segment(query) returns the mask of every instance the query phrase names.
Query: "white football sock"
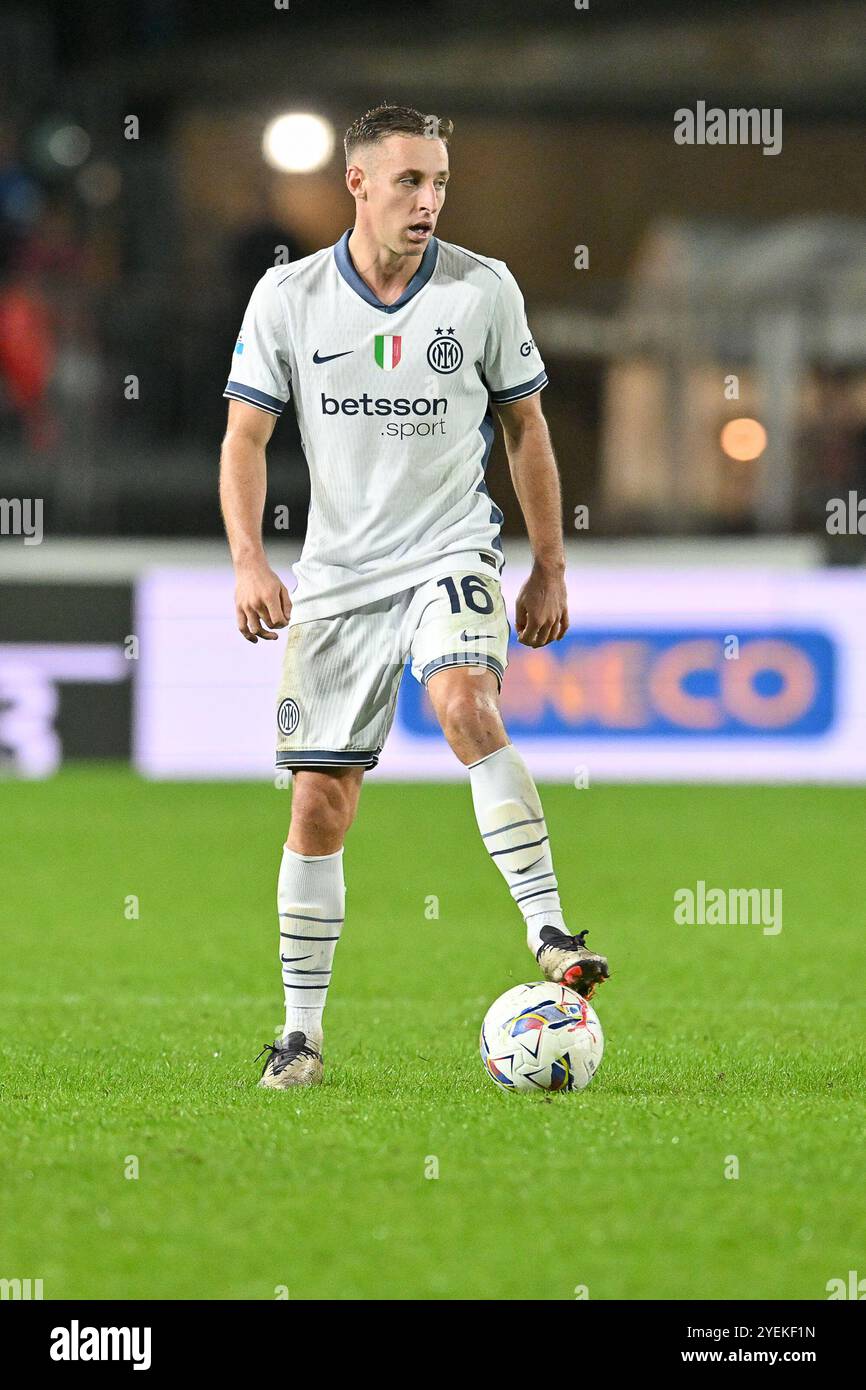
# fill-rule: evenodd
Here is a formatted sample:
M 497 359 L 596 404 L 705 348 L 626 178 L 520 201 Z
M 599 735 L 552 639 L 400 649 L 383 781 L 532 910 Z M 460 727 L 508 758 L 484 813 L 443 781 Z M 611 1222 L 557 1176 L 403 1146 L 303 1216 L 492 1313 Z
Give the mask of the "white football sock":
M 511 743 L 469 765 L 471 788 L 477 822 L 487 849 L 505 879 L 526 923 L 528 948 L 535 954 L 541 945 L 540 932 L 546 924 L 566 932 L 543 811 L 535 783 L 523 759 Z
M 322 1041 L 322 1018 L 336 945 L 342 929 L 345 907 L 345 887 L 343 869 L 343 848 L 326 856 L 302 856 L 284 845 L 278 884 L 278 907 L 280 926 L 280 953 L 286 1011 L 285 1036 L 299 1029 L 315 1042 Z

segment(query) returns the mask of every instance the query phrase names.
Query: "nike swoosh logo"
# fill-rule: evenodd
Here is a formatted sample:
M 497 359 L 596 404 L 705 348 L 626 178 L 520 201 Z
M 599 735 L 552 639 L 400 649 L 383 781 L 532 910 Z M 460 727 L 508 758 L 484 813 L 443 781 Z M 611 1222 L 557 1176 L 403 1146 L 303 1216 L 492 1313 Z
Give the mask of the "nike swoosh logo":
M 490 634 L 469 634 L 464 630 L 460 635 L 460 639 L 464 641 L 481 640 L 495 640 L 495 636 Z
M 312 357 L 315 364 L 322 364 L 343 356 L 352 354 L 353 350 L 349 350 L 325 356 L 320 356 L 317 349 Z
M 517 873 L 526 873 L 529 869 L 534 867 L 541 862 L 542 862 L 543 856 L 540 856 L 537 860 L 521 869 L 516 870 Z

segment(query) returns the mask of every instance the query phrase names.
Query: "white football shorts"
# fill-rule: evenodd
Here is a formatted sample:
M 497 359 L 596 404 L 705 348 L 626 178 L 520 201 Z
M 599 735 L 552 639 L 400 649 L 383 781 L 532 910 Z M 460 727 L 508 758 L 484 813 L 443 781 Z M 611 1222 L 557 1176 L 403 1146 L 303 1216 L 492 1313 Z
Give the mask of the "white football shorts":
M 501 690 L 511 629 L 498 576 L 480 571 L 461 569 L 333 617 L 288 624 L 277 710 L 278 736 L 276 762 L 279 768 L 294 769 L 341 766 L 375 767 L 393 722 L 400 683 L 407 660 L 414 678 L 424 685 L 440 668 L 461 665 L 494 670 Z

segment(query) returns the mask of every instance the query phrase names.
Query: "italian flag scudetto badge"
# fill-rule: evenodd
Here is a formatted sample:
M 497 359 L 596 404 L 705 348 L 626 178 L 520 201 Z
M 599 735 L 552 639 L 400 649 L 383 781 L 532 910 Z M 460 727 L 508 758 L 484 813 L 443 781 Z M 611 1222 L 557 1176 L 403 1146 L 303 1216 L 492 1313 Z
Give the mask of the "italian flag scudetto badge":
M 401 359 L 402 336 L 398 335 L 375 335 L 375 360 L 379 367 L 386 371 L 395 370 Z

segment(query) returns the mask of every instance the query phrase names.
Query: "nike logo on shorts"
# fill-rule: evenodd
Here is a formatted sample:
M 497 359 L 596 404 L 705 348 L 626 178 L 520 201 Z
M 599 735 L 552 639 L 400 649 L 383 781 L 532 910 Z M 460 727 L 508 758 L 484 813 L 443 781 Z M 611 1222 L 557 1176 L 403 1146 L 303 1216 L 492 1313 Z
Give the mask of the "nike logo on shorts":
M 495 635 L 487 634 L 469 634 L 464 630 L 460 635 L 460 639 L 464 641 L 479 640 L 495 640 Z

